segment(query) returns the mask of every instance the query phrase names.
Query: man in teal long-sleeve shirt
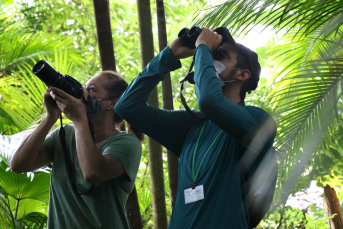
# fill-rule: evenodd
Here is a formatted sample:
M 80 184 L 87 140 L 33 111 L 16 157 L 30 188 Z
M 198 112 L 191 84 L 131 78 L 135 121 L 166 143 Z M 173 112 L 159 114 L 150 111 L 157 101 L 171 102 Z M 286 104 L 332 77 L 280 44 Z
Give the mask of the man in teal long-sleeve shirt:
M 243 162 L 251 174 L 255 172 L 264 156 L 272 146 L 276 132 L 276 125 L 269 114 L 260 108 L 244 105 L 245 92 L 256 89 L 260 70 L 256 55 L 250 50 L 247 57 L 241 53 L 242 47 L 246 52 L 247 48 L 241 45 L 225 43 L 218 48 L 223 37 L 212 30 L 203 27 L 201 33 L 196 42 L 196 50 L 184 47 L 178 38 L 150 62 L 142 72 L 135 78 L 119 100 L 115 108 L 115 112 L 135 127 L 167 148 L 180 158 L 178 189 L 169 226 L 170 229 L 209 228 L 250 228 L 246 206 L 244 202 L 242 186 L 243 180 L 239 163 L 243 157 L 249 158 Z M 184 110 L 173 111 L 160 109 L 146 104 L 147 100 L 151 92 L 158 83 L 164 79 L 166 74 L 181 67 L 180 59 L 194 55 L 195 73 L 194 77 L 196 94 L 200 112 L 205 115 L 206 119 L 195 119 Z

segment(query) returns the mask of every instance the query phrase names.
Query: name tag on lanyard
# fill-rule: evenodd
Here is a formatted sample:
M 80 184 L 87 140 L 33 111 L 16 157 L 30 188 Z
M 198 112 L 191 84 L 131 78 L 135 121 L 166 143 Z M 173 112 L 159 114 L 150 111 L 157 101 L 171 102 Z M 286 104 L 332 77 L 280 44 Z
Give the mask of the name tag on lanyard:
M 185 200 L 185 204 L 191 203 L 194 202 L 204 199 L 204 192 L 203 185 L 198 185 L 200 186 L 196 186 L 195 189 L 189 188 L 190 189 L 185 189 L 184 192 Z

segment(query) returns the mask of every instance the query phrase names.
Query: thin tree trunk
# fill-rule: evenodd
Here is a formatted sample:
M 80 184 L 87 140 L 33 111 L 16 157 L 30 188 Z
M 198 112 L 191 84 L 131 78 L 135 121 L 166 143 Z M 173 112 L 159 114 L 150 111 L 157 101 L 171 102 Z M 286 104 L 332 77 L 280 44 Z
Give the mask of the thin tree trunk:
M 93 0 L 94 9 L 97 31 L 98 43 L 101 65 L 103 70 L 111 70 L 116 71 L 116 67 L 112 35 L 111 28 L 110 15 L 109 0 Z M 126 203 L 126 215 L 129 225 L 131 229 L 142 229 L 143 227 L 142 222 L 138 200 L 137 194 L 135 186 L 133 190 L 130 194 Z M 125 130 L 125 122 L 120 126 L 121 130 Z
M 111 28 L 110 13 L 109 0 L 93 0 L 94 11 L 97 31 L 98 45 L 99 49 L 100 59 L 102 70 L 111 70 L 116 71 L 116 68 L 114 52 L 112 35 Z
M 167 149 L 168 171 L 169 182 L 170 194 L 171 208 L 173 205 L 175 196 L 177 191 L 178 181 L 178 168 L 179 162 L 177 156 Z M 166 24 L 165 18 L 164 5 L 163 0 L 155 0 L 156 6 L 158 30 L 159 51 L 161 52 L 167 45 L 167 41 Z M 172 110 L 174 109 L 173 105 L 173 101 L 171 81 L 170 74 L 168 73 L 165 78 L 162 82 L 162 88 L 163 108 L 167 110 Z
M 333 219 L 329 219 L 329 225 L 330 229 L 342 229 L 343 227 L 343 218 L 341 210 L 339 201 L 336 194 L 335 190 L 328 185 L 326 185 L 324 189 L 324 205 L 327 217 L 328 216 L 332 216 L 330 215 L 336 214 Z
M 137 207 L 139 210 L 139 204 L 136 189 L 136 187 L 135 186 L 133 190 L 130 194 L 126 203 L 126 218 L 128 219 L 129 227 L 131 229 L 143 229 L 142 221 L 140 211 L 137 211 Z
M 162 150 L 162 146 L 152 139 L 148 137 L 149 162 L 151 181 L 152 200 L 153 212 L 154 228 L 163 229 L 167 228 L 167 219 L 165 199 L 164 177 L 163 172 Z M 152 24 L 150 4 L 150 0 L 137 0 L 137 4 L 138 18 L 140 39 L 141 55 L 141 63 L 143 69 L 154 57 L 153 37 L 152 28 Z M 156 86 L 150 95 L 148 102 L 151 105 L 157 107 L 159 106 L 158 97 L 158 92 Z

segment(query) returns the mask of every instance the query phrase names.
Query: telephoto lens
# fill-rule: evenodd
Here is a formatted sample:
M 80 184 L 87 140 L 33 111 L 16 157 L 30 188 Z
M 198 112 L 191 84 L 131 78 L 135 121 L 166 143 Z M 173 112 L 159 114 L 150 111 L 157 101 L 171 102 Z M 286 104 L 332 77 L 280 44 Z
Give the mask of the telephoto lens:
M 81 83 L 80 83 L 72 77 L 68 75 L 64 75 L 54 69 L 48 62 L 44 60 L 39 60 L 33 68 L 32 71 L 41 81 L 45 83 L 47 87 L 55 87 L 60 89 L 76 98 L 80 99 L 82 96 L 83 90 L 82 92 L 82 87 Z
M 36 64 L 33 68 L 32 72 L 42 81 L 49 87 L 53 85 L 59 78 L 61 75 L 63 78 L 63 75 L 54 69 L 48 62 L 44 60 L 40 60 L 40 61 L 36 63 Z

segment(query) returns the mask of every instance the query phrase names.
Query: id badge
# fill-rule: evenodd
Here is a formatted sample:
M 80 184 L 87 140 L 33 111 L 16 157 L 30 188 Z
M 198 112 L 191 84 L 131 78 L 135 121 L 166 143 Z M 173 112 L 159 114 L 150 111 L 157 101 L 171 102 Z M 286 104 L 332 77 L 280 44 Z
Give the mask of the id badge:
M 194 202 L 204 199 L 204 192 L 203 185 L 198 185 L 200 186 L 196 186 L 195 189 L 189 188 L 190 189 L 185 189 L 184 192 L 185 200 L 185 204 L 191 203 Z

